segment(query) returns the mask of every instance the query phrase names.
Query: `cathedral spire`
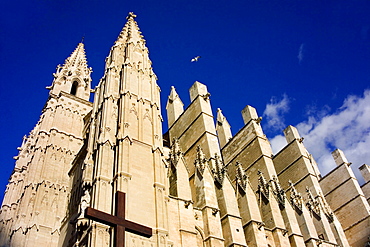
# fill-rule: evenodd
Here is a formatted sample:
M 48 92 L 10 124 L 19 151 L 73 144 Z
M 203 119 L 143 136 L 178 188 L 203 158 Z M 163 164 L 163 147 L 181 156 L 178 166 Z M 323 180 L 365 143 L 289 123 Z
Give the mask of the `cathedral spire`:
M 125 25 L 120 33 L 116 42 L 116 44 L 119 43 L 125 43 L 132 42 L 136 43 L 139 42 L 143 42 L 145 45 L 145 40 L 143 39 L 143 35 L 141 35 L 141 32 L 135 19 L 137 17 L 133 12 L 129 12 L 128 16 L 126 17 L 127 21 Z
M 156 83 L 157 78 L 153 71 L 148 49 L 135 19 L 133 19 L 137 16 L 130 12 L 127 18 L 127 21 L 111 49 L 106 61 L 105 74 L 103 78 L 107 80 L 104 93 L 107 98 L 111 94 L 114 98 L 118 97 L 117 93 L 125 94 L 125 93 L 130 92 L 130 94 L 137 95 L 141 98 L 153 101 L 153 104 L 159 106 L 159 88 Z M 124 79 L 119 82 L 115 80 L 122 75 Z
M 65 61 L 65 62 L 64 66 L 68 66 L 75 67 L 80 64 L 86 66 L 87 68 L 87 64 L 85 52 L 84 45 L 81 41 L 76 48 L 72 53 Z
M 73 95 L 86 100 L 89 100 L 90 94 L 91 75 L 92 69 L 88 67 L 87 62 L 84 45 L 82 41 L 65 61 L 63 65 L 58 65 L 55 73 L 53 73 L 54 79 L 52 85 L 46 88 L 51 90 L 50 94 L 58 95 L 62 91 Z

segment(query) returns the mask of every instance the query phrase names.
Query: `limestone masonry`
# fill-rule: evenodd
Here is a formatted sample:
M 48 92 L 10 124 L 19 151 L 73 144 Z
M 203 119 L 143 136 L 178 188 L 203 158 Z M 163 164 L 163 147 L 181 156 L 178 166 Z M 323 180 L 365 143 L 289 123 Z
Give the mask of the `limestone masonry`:
M 206 85 L 196 81 L 190 89 L 191 104 L 185 108 L 173 86 L 166 105 L 169 128 L 163 136 L 160 90 L 148 56 L 148 50 L 133 13 L 129 13 L 126 23 L 107 57 L 104 75 L 95 89 L 91 90 L 91 68 L 88 67 L 83 43 L 79 44 L 63 65 L 57 67 L 47 100 L 39 121 L 20 146 L 14 169 L 7 186 L 0 214 L 0 246 L 28 247 L 53 246 L 96 246 L 116 246 L 165 247 L 224 247 L 256 246 L 260 247 L 317 246 L 323 247 L 346 246 L 361 247 L 370 246 L 370 167 L 365 164 L 360 168 L 365 180 L 363 187 L 359 185 L 349 163 L 341 150 L 335 150 L 332 155 L 338 167 L 322 177 L 314 159 L 306 148 L 296 128 L 289 125 L 284 131 L 287 144 L 279 153 L 273 154 L 269 142 L 262 130 L 256 109 L 248 105 L 241 111 L 245 126 L 232 137 L 229 123 L 219 108 L 214 119 Z M 94 102 L 89 102 L 90 92 L 94 92 Z M 91 213 L 98 212 L 96 218 L 92 218 Z

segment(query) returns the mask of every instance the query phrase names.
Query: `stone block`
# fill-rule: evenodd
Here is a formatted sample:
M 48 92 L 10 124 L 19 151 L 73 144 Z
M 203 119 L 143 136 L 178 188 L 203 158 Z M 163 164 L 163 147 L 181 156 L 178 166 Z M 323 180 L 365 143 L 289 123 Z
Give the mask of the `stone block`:
M 303 155 L 307 157 L 307 152 L 302 144 L 296 141 L 290 143 L 278 153 L 274 155 L 273 159 L 275 166 L 276 172 L 279 174 L 281 171 L 294 162 Z
M 366 164 L 364 164 L 359 168 L 362 175 L 365 181 L 365 182 L 369 182 L 370 180 L 370 166 Z
M 365 183 L 365 184 L 361 186 L 361 188 L 366 198 L 369 202 L 370 205 L 370 182 L 369 182 Z
M 284 131 L 284 134 L 287 141 L 287 143 L 289 143 L 296 139 L 297 139 L 297 140 L 301 138 L 297 129 L 293 126 L 289 125 Z
M 335 162 L 338 166 L 343 164 L 344 163 L 348 163 L 348 161 L 344 154 L 342 150 L 338 149 L 336 149 L 336 150 L 332 152 L 332 155 L 335 161 Z
M 365 247 L 368 241 L 368 236 L 370 236 L 370 216 L 362 221 L 350 228 L 345 231 L 345 234 L 351 246 L 352 247 Z
M 250 120 L 255 119 L 259 118 L 258 117 L 258 116 L 257 112 L 255 108 L 249 105 L 248 105 L 242 110 L 241 114 L 242 112 L 243 121 L 244 119 L 244 124 L 247 124 Z
M 334 212 L 341 223 L 343 227 L 344 230 L 353 224 L 360 220 L 364 218 L 369 217 L 369 208 L 364 207 L 365 203 L 367 204 L 367 202 L 363 196 L 358 196 L 353 200 L 349 202 L 346 206 L 348 208 L 341 208 Z
M 222 150 L 224 161 L 227 164 L 232 161 L 233 161 L 235 157 L 257 136 L 256 131 L 256 127 L 253 123 L 246 125 L 226 144 Z
M 354 183 L 354 182 L 358 182 L 351 179 L 349 179 L 338 187 L 332 190 L 331 189 L 331 193 L 325 194 L 325 199 L 326 198 L 331 207 L 334 211 L 340 207 L 341 207 L 357 196 L 363 196 L 362 192 L 359 187 L 359 186 Z
M 339 186 L 347 180 L 353 178 L 351 179 L 355 179 L 354 175 L 352 176 L 353 172 L 352 175 L 350 171 L 351 168 L 346 164 L 342 163 L 342 165 L 336 167 L 336 168 L 326 175 L 320 180 L 320 184 L 324 193 L 324 194 L 328 193 Z
M 293 163 L 284 170 L 277 174 L 281 185 L 284 189 L 286 189 L 290 186 L 289 184 L 289 180 L 295 183 L 299 181 L 305 177 L 309 174 L 313 176 L 315 175 L 311 165 L 309 163 L 307 159 L 303 155 L 302 157 Z M 274 164 L 276 164 L 274 159 Z
M 190 100 L 193 101 L 198 95 L 203 96 L 209 94 L 207 88 L 207 86 L 197 81 L 191 86 L 190 90 L 189 88 L 190 96 Z

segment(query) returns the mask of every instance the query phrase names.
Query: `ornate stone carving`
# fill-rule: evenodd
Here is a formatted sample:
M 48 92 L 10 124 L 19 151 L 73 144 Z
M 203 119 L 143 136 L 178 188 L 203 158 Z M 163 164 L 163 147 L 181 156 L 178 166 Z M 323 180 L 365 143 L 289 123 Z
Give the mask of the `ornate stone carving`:
M 312 194 L 312 193 L 308 187 L 306 187 L 307 197 L 308 195 L 306 205 L 310 211 L 310 212 L 314 213 L 317 217 L 320 217 L 320 204 Z
M 203 175 L 205 167 L 208 161 L 207 160 L 205 157 L 205 154 L 204 154 L 202 149 L 199 145 L 197 148 L 197 153 L 196 158 L 194 163 L 196 168 L 200 174 L 201 175 Z
M 334 220 L 334 215 L 330 207 L 326 201 L 324 197 L 320 191 L 318 198 L 317 198 L 319 202 L 326 217 L 328 218 L 329 222 L 333 222 Z
M 301 212 L 302 212 L 303 199 L 301 195 L 296 189 L 294 186 L 294 183 L 290 180 L 289 179 L 290 189 L 290 201 L 293 207 Z
M 220 210 L 216 208 L 212 208 L 212 215 L 215 216 L 216 216 L 219 211 Z
M 242 165 L 238 162 L 234 165 L 236 165 L 236 182 L 240 189 L 245 193 L 246 188 L 248 181 L 248 177 L 245 173 L 245 172 L 242 167 Z
M 263 196 L 268 200 L 269 198 L 269 192 L 270 186 L 269 184 L 264 177 L 262 172 L 259 169 L 257 173 L 259 177 L 258 179 L 259 181 L 257 192 L 257 193 Z
M 91 197 L 89 192 L 90 191 L 86 190 L 85 189 L 84 194 L 81 198 L 80 207 L 80 214 L 79 219 L 84 218 L 85 218 L 85 209 L 90 206 Z
M 254 121 L 258 124 L 260 124 L 260 122 L 261 122 L 263 118 L 261 117 L 259 117 L 252 120 L 256 120 Z
M 192 205 L 192 201 L 190 200 L 186 200 L 185 202 L 184 200 L 184 205 L 186 209 L 190 206 L 191 203 Z
M 148 119 L 152 125 L 153 123 L 153 121 L 150 115 L 149 109 L 146 109 L 146 113 L 144 114 L 144 118 L 142 119 Z
M 208 101 L 210 96 L 212 95 L 210 93 L 206 93 L 208 94 L 200 95 L 205 101 Z
M 127 17 L 125 18 L 128 19 L 132 19 L 130 18 L 135 19 L 137 17 L 133 12 L 129 12 Z
M 226 171 L 227 171 L 227 166 L 225 166 L 220 155 L 216 153 L 215 152 L 214 161 L 214 166 L 212 169 L 212 171 L 215 181 L 219 183 L 220 186 L 222 186 Z
M 286 197 L 284 189 L 281 187 L 280 183 L 275 175 L 273 175 L 273 180 L 272 178 L 271 183 L 273 191 L 273 192 L 279 204 L 283 207 L 285 207 L 285 199 Z
M 169 163 L 176 167 L 179 160 L 182 155 L 182 153 L 180 149 L 179 143 L 177 138 L 173 138 L 173 140 L 171 148 L 169 155 L 169 160 L 168 158 Z
M 262 229 L 265 225 L 265 223 L 261 222 L 257 222 L 257 224 L 258 230 L 262 230 Z

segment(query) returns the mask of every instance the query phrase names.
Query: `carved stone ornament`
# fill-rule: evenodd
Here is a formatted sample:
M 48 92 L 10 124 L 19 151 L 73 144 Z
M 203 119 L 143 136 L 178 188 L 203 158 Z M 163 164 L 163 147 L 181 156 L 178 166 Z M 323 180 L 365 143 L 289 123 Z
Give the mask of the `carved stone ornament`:
M 263 222 L 257 222 L 257 224 L 258 230 L 262 230 L 262 229 L 265 225 L 265 223 Z
M 129 12 L 127 17 L 125 18 L 128 19 L 132 18 L 133 19 L 137 17 L 133 12 Z
M 88 190 L 86 190 L 85 189 L 84 194 L 81 198 L 80 207 L 80 216 L 78 217 L 79 219 L 84 218 L 85 218 L 85 209 L 90 206 L 91 197 Z
M 259 182 L 257 192 L 258 193 L 261 195 L 263 195 L 268 201 L 269 197 L 269 189 L 270 185 L 269 184 L 264 177 L 262 172 L 259 169 L 258 172 L 259 179 L 258 177 Z
M 192 205 L 192 201 L 190 200 L 186 200 L 185 202 L 184 200 L 184 205 L 186 209 L 190 206 L 191 203 Z
M 326 201 L 324 197 L 320 191 L 320 196 L 319 194 L 318 199 L 322 208 L 323 211 L 326 217 L 328 218 L 329 222 L 333 222 L 334 220 L 334 215 L 330 207 Z
M 174 138 L 173 141 L 169 155 L 169 163 L 176 167 L 179 160 L 182 155 L 179 144 L 178 139 Z
M 285 201 L 286 195 L 284 190 L 281 186 L 276 176 L 273 176 L 273 180 L 272 178 L 271 182 L 273 190 L 273 192 L 279 204 L 283 207 L 285 207 Z
M 212 215 L 215 216 L 216 216 L 219 211 L 220 210 L 216 208 L 212 208 Z
M 205 167 L 207 163 L 207 159 L 205 158 L 205 154 L 204 154 L 202 149 L 199 145 L 197 148 L 197 152 L 196 159 L 194 163 L 195 164 L 195 168 L 198 170 L 201 175 L 203 175 Z
M 293 208 L 298 209 L 301 213 L 302 211 L 303 199 L 301 195 L 296 189 L 293 182 L 289 180 L 290 188 L 290 201 L 293 207 Z
M 205 101 L 208 101 L 210 96 L 212 95 L 210 93 L 206 93 L 208 94 L 200 95 Z
M 222 160 L 221 156 L 220 156 L 216 153 L 215 152 L 214 161 L 214 168 L 213 166 L 212 171 L 215 181 L 217 182 L 222 186 L 226 171 L 227 171 L 227 166 L 225 166 Z
M 236 164 L 236 182 L 239 187 L 244 193 L 246 192 L 246 188 L 248 181 L 248 177 L 245 173 L 245 172 L 242 167 L 242 166 L 238 161 Z
M 310 212 L 314 213 L 317 217 L 320 217 L 320 203 L 315 199 L 310 190 L 308 187 L 306 187 L 307 197 L 308 195 L 306 205 L 310 211 Z

